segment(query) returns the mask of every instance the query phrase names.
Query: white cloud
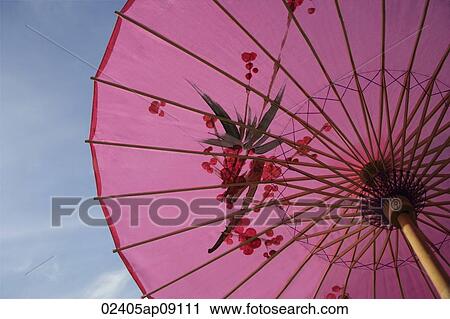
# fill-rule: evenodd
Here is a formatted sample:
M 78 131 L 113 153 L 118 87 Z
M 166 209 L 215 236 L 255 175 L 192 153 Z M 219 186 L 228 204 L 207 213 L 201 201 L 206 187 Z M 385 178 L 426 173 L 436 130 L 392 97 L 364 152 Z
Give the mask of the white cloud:
M 85 298 L 119 298 L 122 292 L 127 285 L 129 281 L 129 275 L 126 270 L 116 270 L 99 275 L 96 280 L 86 288 Z

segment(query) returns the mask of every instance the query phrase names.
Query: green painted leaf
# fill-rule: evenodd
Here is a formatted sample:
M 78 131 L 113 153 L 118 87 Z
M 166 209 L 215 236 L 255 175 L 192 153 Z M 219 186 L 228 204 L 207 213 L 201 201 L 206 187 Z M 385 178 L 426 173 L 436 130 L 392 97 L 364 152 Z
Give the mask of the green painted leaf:
M 225 134 L 224 135 L 216 136 L 220 139 L 232 144 L 232 146 L 237 145 L 242 145 L 242 144 L 241 140 L 237 139 L 231 135 Z
M 274 140 L 265 144 L 254 148 L 256 154 L 263 154 L 268 152 L 272 150 L 281 144 L 280 141 L 276 140 Z
M 262 145 L 270 136 L 265 134 L 266 135 L 264 135 L 252 146 L 256 147 Z
M 235 107 L 236 116 L 237 120 L 237 122 L 241 124 L 245 124 L 241 116 L 237 111 Z M 245 131 L 245 127 L 243 126 L 239 126 L 239 133 L 241 137 L 244 136 Z
M 205 139 L 207 140 L 202 140 L 203 143 L 210 145 L 222 147 L 227 147 L 229 148 L 234 146 L 233 143 L 231 143 L 222 139 Z
M 195 84 L 191 83 L 191 84 L 197 92 L 209 106 L 215 114 L 219 117 L 231 120 L 230 116 L 227 113 L 222 107 L 205 93 L 200 90 Z M 223 120 L 219 119 L 226 133 L 240 140 L 240 134 L 238 130 L 234 124 Z
M 275 116 L 279 108 L 285 90 L 285 86 L 283 86 L 278 93 L 275 99 L 272 101 L 271 106 L 264 115 L 257 127 L 258 130 L 262 131 L 266 131 L 268 127 L 269 127 Z M 253 141 L 255 141 L 259 138 L 260 138 L 263 133 L 261 132 L 255 132 L 255 133 L 253 137 Z
M 272 100 L 271 106 L 267 112 L 264 115 L 259 124 L 257 128 L 261 130 L 266 131 L 269 126 L 274 118 L 279 108 L 285 90 L 285 86 L 283 86 L 278 93 L 273 102 Z

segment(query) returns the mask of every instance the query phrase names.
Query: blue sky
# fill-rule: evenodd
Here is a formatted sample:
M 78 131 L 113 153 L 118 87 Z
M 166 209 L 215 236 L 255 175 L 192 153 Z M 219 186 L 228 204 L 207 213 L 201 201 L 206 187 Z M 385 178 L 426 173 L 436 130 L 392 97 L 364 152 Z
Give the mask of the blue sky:
M 15 1 L 1 0 L 0 4 L 1 12 L 1 109 L 0 122 L 1 137 L 1 172 L 0 275 L 0 298 L 54 298 L 139 297 L 139 291 L 118 257 L 112 253 L 113 243 L 107 227 L 87 227 L 75 216 L 64 218 L 62 228 L 51 228 L 51 196 L 94 196 L 95 190 L 89 148 L 84 142 L 89 130 L 92 98 L 92 81 L 88 78 L 96 72 L 89 64 L 95 67 L 99 64 L 116 19 L 114 12 L 122 7 L 125 1 Z M 35 32 L 39 32 L 89 63 L 83 63 Z M 102 214 L 99 209 L 94 209 L 91 214 L 98 217 Z M 45 264 L 30 272 L 34 267 L 47 260 Z

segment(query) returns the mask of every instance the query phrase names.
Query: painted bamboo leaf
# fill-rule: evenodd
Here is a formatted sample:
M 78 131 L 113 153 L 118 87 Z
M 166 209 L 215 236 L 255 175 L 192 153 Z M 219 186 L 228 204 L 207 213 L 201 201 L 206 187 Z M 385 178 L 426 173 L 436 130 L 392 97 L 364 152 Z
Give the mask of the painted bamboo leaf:
M 263 154 L 268 152 L 272 150 L 281 144 L 280 141 L 276 140 L 274 140 L 265 144 L 254 148 L 256 154 Z
M 242 145 L 242 144 L 241 140 L 237 139 L 234 137 L 230 135 L 226 134 L 218 136 L 217 136 L 218 138 L 227 142 L 231 144 L 233 145 L 231 146 L 238 145 Z
M 197 92 L 209 106 L 214 113 L 215 114 L 219 117 L 231 120 L 230 116 L 227 113 L 221 106 L 205 93 L 200 90 L 197 86 L 192 83 L 191 84 Z M 219 119 L 226 133 L 240 140 L 240 134 L 238 130 L 235 125 L 226 121 Z
M 264 135 L 252 146 L 256 147 L 262 145 L 270 136 L 265 134 L 266 135 Z M 269 130 L 268 132 L 270 132 Z
M 269 127 L 275 116 L 279 108 L 285 90 L 285 86 L 283 86 L 278 93 L 275 99 L 272 101 L 271 106 L 264 115 L 257 127 L 258 130 L 262 131 L 266 131 L 268 127 Z M 260 132 L 255 132 L 253 136 L 253 141 L 255 141 L 264 133 Z
M 226 147 L 229 148 L 234 146 L 233 143 L 231 143 L 222 139 L 205 139 L 207 140 L 202 140 L 203 143 L 210 145 L 222 147 Z

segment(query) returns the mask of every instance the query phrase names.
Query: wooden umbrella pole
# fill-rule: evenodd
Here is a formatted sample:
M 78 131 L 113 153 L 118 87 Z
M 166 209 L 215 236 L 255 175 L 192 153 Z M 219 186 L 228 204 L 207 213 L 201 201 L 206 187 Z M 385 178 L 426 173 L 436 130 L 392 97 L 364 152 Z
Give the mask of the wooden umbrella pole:
M 410 204 L 409 200 L 403 197 L 399 197 L 391 200 L 388 205 L 385 206 L 384 212 L 391 223 L 400 228 L 405 238 L 408 242 L 413 250 L 422 266 L 441 298 L 450 299 L 450 280 L 448 275 L 434 255 L 431 249 L 427 244 L 424 235 L 418 227 L 415 221 L 415 215 L 413 206 Z

